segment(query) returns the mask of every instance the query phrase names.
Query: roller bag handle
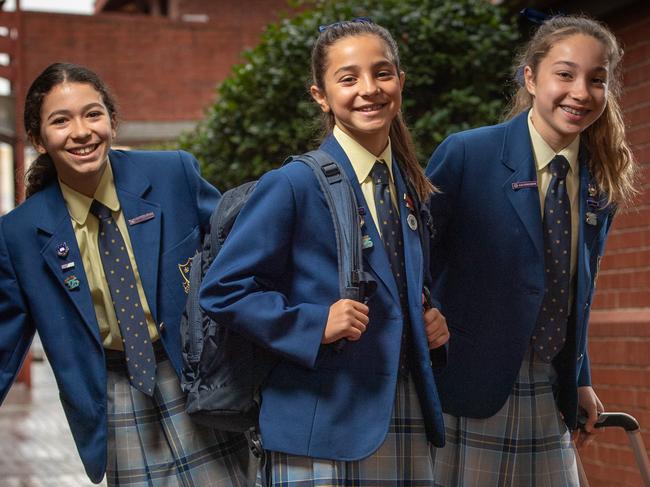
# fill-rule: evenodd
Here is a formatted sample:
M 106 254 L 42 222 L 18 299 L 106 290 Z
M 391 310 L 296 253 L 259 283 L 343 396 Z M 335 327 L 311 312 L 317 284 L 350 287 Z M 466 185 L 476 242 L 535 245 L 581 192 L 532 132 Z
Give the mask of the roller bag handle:
M 620 412 L 604 412 L 599 415 L 599 419 L 595 425 L 596 428 L 609 428 L 613 427 L 622 428 L 627 434 L 632 449 L 645 487 L 650 487 L 650 463 L 644 442 L 642 438 L 638 421 L 632 416 L 626 413 Z M 589 487 L 589 483 L 579 460 L 579 465 L 580 483 L 581 487 Z M 578 416 L 578 428 L 583 429 L 586 423 L 586 418 L 583 416 Z

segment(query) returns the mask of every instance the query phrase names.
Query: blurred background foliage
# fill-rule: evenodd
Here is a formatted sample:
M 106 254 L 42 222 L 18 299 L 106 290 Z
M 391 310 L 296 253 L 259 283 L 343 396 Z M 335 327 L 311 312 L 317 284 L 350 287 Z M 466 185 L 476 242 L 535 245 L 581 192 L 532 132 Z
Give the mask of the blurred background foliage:
M 520 33 L 511 11 L 482 0 L 304 0 L 292 3 L 303 9 L 297 16 L 269 25 L 257 47 L 242 54 L 244 62 L 234 67 L 230 76 L 218 87 L 218 100 L 206 110 L 206 117 L 196 130 L 181 137 L 180 146 L 193 153 L 201 162 L 204 176 L 222 190 L 259 177 L 268 170 L 279 166 L 288 155 L 302 153 L 318 145 L 320 115 L 318 108 L 309 95 L 311 49 L 320 25 L 362 16 L 370 17 L 390 31 L 399 44 L 402 68 L 406 73 L 403 108 L 407 122 L 413 131 L 420 159 L 424 165 L 435 147 L 450 133 L 499 121 L 511 89 L 512 65 Z

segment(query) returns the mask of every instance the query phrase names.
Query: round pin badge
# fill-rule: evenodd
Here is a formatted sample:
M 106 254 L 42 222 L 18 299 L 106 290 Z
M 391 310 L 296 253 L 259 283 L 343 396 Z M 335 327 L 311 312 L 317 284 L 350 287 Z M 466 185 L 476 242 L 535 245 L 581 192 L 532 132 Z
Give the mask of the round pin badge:
M 410 229 L 414 231 L 417 230 L 418 225 L 416 217 L 412 214 L 409 214 L 407 217 L 407 223 Z

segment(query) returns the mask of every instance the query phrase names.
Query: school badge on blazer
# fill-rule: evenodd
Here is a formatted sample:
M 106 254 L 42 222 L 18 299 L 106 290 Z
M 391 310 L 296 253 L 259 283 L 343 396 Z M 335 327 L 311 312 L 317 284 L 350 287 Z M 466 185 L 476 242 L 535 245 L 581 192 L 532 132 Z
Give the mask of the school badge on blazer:
M 190 283 L 189 278 L 193 257 L 189 257 L 185 263 L 178 264 L 178 268 L 182 278 L 183 282 L 183 288 L 185 293 L 189 295 L 190 287 Z

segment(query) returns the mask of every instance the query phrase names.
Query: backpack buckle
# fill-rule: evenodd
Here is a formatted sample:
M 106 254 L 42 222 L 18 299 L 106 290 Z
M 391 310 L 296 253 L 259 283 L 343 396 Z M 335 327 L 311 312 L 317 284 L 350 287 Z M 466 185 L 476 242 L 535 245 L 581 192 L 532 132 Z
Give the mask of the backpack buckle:
M 254 457 L 258 459 L 262 458 L 264 454 L 264 450 L 262 444 L 261 438 L 258 431 L 256 427 L 251 427 L 246 433 L 246 437 L 248 441 L 248 445 L 250 450 Z
M 329 162 L 321 166 L 321 169 L 324 175 L 332 182 L 337 182 L 341 180 L 340 170 L 337 164 L 333 162 Z

